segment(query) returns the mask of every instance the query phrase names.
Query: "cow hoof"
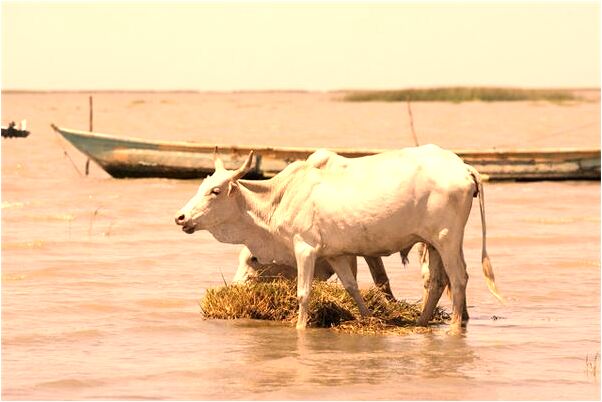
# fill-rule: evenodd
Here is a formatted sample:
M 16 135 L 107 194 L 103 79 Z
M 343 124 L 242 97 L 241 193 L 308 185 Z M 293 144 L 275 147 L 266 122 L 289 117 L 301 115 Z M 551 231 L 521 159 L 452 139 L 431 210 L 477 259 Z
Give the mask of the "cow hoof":
M 447 332 L 448 335 L 456 336 L 464 334 L 466 330 L 464 325 L 462 325 L 459 323 L 451 323 L 450 328 Z
M 296 327 L 297 330 L 305 330 L 307 327 L 307 323 L 305 322 L 297 322 Z

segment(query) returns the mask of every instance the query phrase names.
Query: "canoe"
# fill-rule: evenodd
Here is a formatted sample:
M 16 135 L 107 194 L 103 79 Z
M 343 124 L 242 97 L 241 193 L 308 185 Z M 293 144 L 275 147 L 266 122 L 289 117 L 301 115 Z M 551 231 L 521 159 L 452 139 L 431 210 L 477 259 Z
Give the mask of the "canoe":
M 57 127 L 53 123 L 52 128 L 78 149 L 115 178 L 130 178 L 153 177 L 188 179 L 202 178 L 213 173 L 213 156 L 216 145 L 226 168 L 233 169 L 240 166 L 252 149 L 255 153 L 252 170 L 246 178 L 270 178 L 282 170 L 293 161 L 306 159 L 317 148 L 251 146 L 210 144 L 192 142 L 151 140 L 90 132 Z M 571 148 L 556 148 L 552 149 L 518 149 L 454 150 L 465 162 L 473 166 L 485 177 L 490 180 L 517 180 L 522 181 L 545 180 L 600 180 L 600 148 L 583 149 Z M 386 151 L 386 149 L 350 149 L 332 148 L 332 150 L 345 157 L 360 157 Z

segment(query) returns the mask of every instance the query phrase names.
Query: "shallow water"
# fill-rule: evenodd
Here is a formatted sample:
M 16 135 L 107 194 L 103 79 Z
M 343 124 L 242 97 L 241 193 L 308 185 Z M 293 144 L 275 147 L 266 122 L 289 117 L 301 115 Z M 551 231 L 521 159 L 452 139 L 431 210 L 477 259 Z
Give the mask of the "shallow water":
M 80 177 L 64 154 L 65 149 L 81 171 L 85 159 L 48 130 L 48 121 L 76 128 L 87 127 L 87 97 L 80 94 L 2 94 L 3 120 L 29 118 L 32 135 L 26 139 L 2 140 L 2 398 L 15 399 L 600 399 L 599 373 L 587 369 L 586 358 L 600 352 L 600 183 L 592 182 L 489 183 L 485 186 L 489 250 L 499 288 L 509 301 L 502 306 L 487 291 L 480 268 L 481 229 L 478 208 L 474 208 L 466 230 L 465 251 L 469 270 L 468 301 L 471 318 L 465 335 L 457 337 L 447 335 L 443 326 L 432 334 L 365 336 L 340 334 L 317 328 L 302 333 L 281 324 L 247 321 L 203 320 L 197 303 L 206 289 L 234 276 L 239 246 L 219 243 L 206 233 L 184 234 L 173 224 L 172 215 L 193 194 L 199 182 L 157 179 L 113 180 L 93 165 L 89 178 Z M 324 120 L 330 136 L 318 145 L 392 147 L 396 140 L 373 119 L 376 114 L 393 121 L 398 104 L 346 105 L 327 100 L 325 94 L 151 94 L 101 94 L 96 101 L 95 125 L 99 130 L 147 137 L 207 140 L 204 135 L 223 122 L 229 134 L 219 134 L 220 142 L 275 143 L 291 145 L 315 145 L 320 139 L 317 121 Z M 582 105 L 480 104 L 454 105 L 464 117 L 481 108 L 467 137 L 432 137 L 446 146 L 459 148 L 478 140 L 477 132 L 485 129 L 483 113 L 493 119 L 502 109 L 521 118 L 524 141 L 541 136 L 537 122 L 545 120 L 550 133 L 555 127 L 546 116 L 568 122 L 577 117 L 599 122 L 599 106 Z M 414 251 L 406 269 L 396 255 L 385 259 L 395 295 L 416 301 L 421 295 L 420 273 Z M 597 136 L 584 134 L 578 138 L 566 137 L 546 145 L 600 145 Z M 474 146 L 501 146 L 514 140 L 492 121 L 499 138 L 486 136 Z M 448 105 L 421 105 L 417 116 L 436 114 Z M 359 285 L 368 286 L 371 280 L 365 264 L 360 262 Z M 195 120 L 204 105 L 214 113 L 209 121 Z M 461 131 L 460 119 L 448 121 L 451 133 Z M 179 115 L 171 132 L 169 109 Z M 283 134 L 267 120 L 271 116 L 280 124 Z M 249 104 L 260 110 L 253 119 Z M 340 119 L 350 114 L 353 124 Z M 299 128 L 304 115 L 309 125 Z M 440 303 L 449 308 L 446 295 Z M 265 134 L 248 137 L 250 131 Z

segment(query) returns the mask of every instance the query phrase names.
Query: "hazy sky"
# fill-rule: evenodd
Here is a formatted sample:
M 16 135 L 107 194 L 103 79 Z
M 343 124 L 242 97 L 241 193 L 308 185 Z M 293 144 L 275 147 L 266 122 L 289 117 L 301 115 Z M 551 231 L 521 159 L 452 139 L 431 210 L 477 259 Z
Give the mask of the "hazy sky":
M 600 87 L 600 6 L 596 3 L 448 3 L 254 3 L 159 3 L 155 2 L 115 3 L 30 3 L 2 2 L 2 89 L 196 89 L 200 90 L 390 88 L 443 85 L 490 85 L 544 87 Z

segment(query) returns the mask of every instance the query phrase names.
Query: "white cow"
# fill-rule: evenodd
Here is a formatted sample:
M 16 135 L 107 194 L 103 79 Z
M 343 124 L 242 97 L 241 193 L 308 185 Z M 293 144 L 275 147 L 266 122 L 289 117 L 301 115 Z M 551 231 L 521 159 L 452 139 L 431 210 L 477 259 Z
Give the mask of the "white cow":
M 483 233 L 482 261 L 486 279 L 492 293 L 498 296 L 485 245 L 486 234 L 482 185 L 477 172 L 454 154 L 431 144 L 364 157 L 343 173 L 318 169 L 305 162 L 295 162 L 270 180 L 256 181 L 240 180 L 251 169 L 252 153 L 237 171 L 227 171 L 220 160 L 216 159 L 215 173 L 203 181 L 197 193 L 176 215 L 176 222 L 187 233 L 207 229 L 218 241 L 246 245 L 261 263 L 279 263 L 298 266 L 297 292 L 299 303 L 298 328 L 305 328 L 307 321 L 307 309 L 316 258 L 326 258 L 364 315 L 370 314 L 361 297 L 348 261 L 350 255 L 382 256 L 410 249 L 417 241 L 428 244 L 430 270 L 443 270 L 449 282 L 452 298 L 452 330 L 459 331 L 463 323 L 466 286 L 468 277 L 462 249 L 464 230 L 474 195 L 479 195 Z M 426 325 L 446 283 L 430 281 L 428 299 L 418 323 Z

